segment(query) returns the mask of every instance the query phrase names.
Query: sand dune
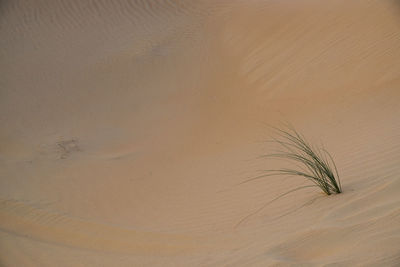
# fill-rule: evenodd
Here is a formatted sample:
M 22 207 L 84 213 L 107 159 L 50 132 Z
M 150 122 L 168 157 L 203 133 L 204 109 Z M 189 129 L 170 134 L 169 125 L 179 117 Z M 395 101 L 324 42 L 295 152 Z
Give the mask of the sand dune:
M 46 1 L 17 0 L 0 2 L 0 124 L 0 266 L 300 266 L 398 266 L 400 262 L 400 7 L 396 1 L 318 1 L 312 0 L 290 1 Z M 268 178 L 241 185 L 237 184 L 278 163 L 257 158 L 271 150 L 270 144 L 263 142 L 271 134 L 267 125 L 277 126 L 288 120 L 315 143 L 323 142 L 337 162 L 343 185 L 343 194 L 328 197 L 313 188 L 295 192 L 272 203 L 237 226 L 239 221 L 282 193 L 308 182 L 300 178 Z

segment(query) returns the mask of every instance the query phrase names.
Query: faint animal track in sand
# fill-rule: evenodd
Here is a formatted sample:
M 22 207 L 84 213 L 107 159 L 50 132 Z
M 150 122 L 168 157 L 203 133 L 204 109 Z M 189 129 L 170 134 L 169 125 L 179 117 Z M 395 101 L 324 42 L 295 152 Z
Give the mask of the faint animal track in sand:
M 78 140 L 76 139 L 72 139 L 68 140 L 62 141 L 57 142 L 57 145 L 58 151 L 60 155 L 60 159 L 65 159 L 69 157 L 71 153 L 78 152 L 82 151 Z

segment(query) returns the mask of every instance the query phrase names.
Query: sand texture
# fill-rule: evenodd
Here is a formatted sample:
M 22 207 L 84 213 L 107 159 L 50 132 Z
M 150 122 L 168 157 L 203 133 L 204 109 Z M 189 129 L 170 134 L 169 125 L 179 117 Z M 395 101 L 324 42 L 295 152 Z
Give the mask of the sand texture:
M 0 266 L 400 266 L 400 2 L 392 0 L 348 0 L 182 1 L 3 0 L 0 6 Z M 299 177 L 270 177 L 239 185 L 243 181 L 259 174 L 260 170 L 274 168 L 283 162 L 259 158 L 273 149 L 267 141 L 271 133 L 269 126 L 278 126 L 289 121 L 312 142 L 324 145 L 334 157 L 340 173 L 343 189 L 343 194 L 326 196 L 317 187 L 296 191 L 266 206 L 237 226 L 239 221 L 282 193 L 311 182 Z

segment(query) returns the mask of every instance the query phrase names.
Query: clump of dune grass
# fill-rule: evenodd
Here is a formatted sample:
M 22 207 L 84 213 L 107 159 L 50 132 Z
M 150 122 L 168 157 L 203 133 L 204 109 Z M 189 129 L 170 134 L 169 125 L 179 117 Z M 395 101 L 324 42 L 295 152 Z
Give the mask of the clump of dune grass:
M 321 189 L 324 193 L 328 195 L 341 193 L 342 191 L 340 180 L 336 165 L 330 153 L 324 148 L 317 147 L 310 144 L 303 135 L 299 134 L 294 128 L 289 126 L 287 130 L 283 130 L 275 127 L 277 137 L 273 137 L 273 141 L 279 144 L 283 150 L 281 152 L 265 155 L 265 157 L 281 158 L 290 160 L 296 163 L 300 164 L 298 169 L 288 169 L 266 170 L 272 175 L 279 175 L 300 176 L 304 177 L 312 182 Z
M 330 153 L 325 148 L 312 145 L 308 142 L 304 136 L 299 133 L 291 126 L 287 126 L 286 129 L 273 128 L 275 131 L 276 136 L 272 137 L 272 141 L 278 144 L 282 150 L 262 156 L 264 158 L 276 158 L 288 160 L 294 163 L 297 168 L 285 168 L 268 170 L 264 170 L 265 174 L 251 179 L 252 180 L 268 176 L 280 175 L 291 176 L 301 176 L 313 182 L 315 186 L 318 186 L 324 193 L 328 195 L 341 193 L 342 191 L 340 180 L 336 165 Z
M 261 208 L 242 219 L 236 226 L 237 226 L 251 216 L 257 213 L 271 203 L 286 195 L 304 188 L 313 187 L 319 187 L 326 195 L 337 194 L 342 192 L 340 180 L 336 165 L 331 155 L 325 148 L 316 146 L 309 143 L 304 136 L 297 132 L 293 126 L 287 126 L 283 129 L 272 127 L 275 131 L 275 136 L 273 136 L 271 141 L 279 145 L 281 150 L 270 154 L 262 155 L 261 158 L 273 158 L 280 159 L 292 162 L 296 168 L 286 168 L 262 170 L 263 174 L 244 181 L 239 184 L 241 184 L 271 176 L 297 176 L 305 178 L 313 183 L 312 185 L 300 186 L 284 193 L 264 204 Z

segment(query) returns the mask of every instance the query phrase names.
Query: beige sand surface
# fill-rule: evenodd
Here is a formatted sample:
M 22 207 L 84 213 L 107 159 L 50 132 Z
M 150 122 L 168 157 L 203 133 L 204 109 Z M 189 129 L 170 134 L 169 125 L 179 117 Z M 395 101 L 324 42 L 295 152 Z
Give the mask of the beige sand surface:
M 0 266 L 364 266 L 400 266 L 400 2 L 392 0 L 356 0 L 174 1 L 4 0 L 0 5 Z M 268 178 L 237 186 L 240 182 L 277 163 L 256 158 L 272 148 L 264 141 L 271 134 L 267 125 L 277 126 L 288 120 L 315 143 L 322 142 L 335 157 L 342 179 L 344 194 L 329 197 L 312 188 L 293 193 L 269 205 L 236 228 L 237 222 L 280 194 L 308 182 L 300 178 Z

